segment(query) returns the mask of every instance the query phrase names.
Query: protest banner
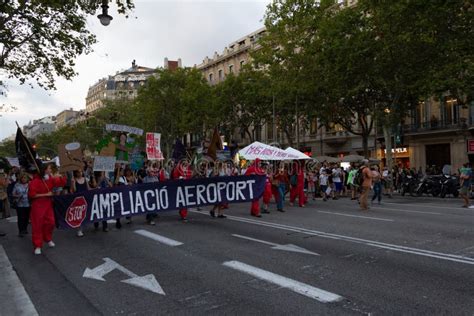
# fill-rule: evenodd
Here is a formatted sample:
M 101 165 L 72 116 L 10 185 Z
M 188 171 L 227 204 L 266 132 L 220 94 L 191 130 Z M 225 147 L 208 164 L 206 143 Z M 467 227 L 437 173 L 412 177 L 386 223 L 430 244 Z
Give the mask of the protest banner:
M 95 156 L 94 159 L 93 171 L 99 171 L 112 172 L 115 170 L 116 158 L 117 157 L 105 156 Z
M 143 135 L 143 130 L 139 128 L 129 126 L 125 125 L 111 124 L 106 124 L 106 131 L 111 131 L 128 133 L 140 136 Z
M 250 176 L 217 177 L 209 178 L 200 178 L 188 180 L 172 180 L 160 183 L 155 182 L 130 186 L 119 186 L 110 188 L 91 190 L 74 194 L 54 196 L 54 208 L 59 228 L 75 228 L 95 222 L 128 216 L 137 216 L 152 213 L 174 210 L 191 207 L 196 207 L 221 203 L 239 203 L 252 201 L 262 196 L 267 176 L 259 175 Z
M 58 152 L 60 167 L 60 172 L 67 172 L 77 170 L 81 170 L 84 168 L 83 159 L 83 155 L 80 143 L 74 142 L 75 143 L 62 144 L 58 145 Z
M 147 133 L 146 136 L 146 148 L 147 158 L 150 160 L 162 160 L 164 159 L 163 155 L 161 151 L 161 147 L 160 141 L 161 143 L 161 134 L 159 133 Z

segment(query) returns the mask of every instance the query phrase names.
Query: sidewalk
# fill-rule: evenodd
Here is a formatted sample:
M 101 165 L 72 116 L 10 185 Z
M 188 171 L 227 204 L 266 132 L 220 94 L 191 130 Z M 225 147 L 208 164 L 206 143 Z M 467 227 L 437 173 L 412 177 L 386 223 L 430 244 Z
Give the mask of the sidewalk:
M 0 245 L 0 280 L 2 280 L 2 286 L 0 286 L 0 297 L 2 298 L 0 301 L 0 314 L 5 316 L 14 315 L 38 315 L 38 314 L 31 300 L 12 265 L 2 245 Z

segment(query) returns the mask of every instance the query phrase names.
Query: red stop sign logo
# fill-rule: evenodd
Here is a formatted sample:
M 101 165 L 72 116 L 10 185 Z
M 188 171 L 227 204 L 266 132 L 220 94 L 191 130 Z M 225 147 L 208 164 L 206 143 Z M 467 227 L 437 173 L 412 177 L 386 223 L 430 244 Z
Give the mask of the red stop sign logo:
M 66 213 L 65 219 L 67 224 L 73 228 L 79 228 L 86 217 L 87 213 L 87 203 L 84 197 L 80 196 L 75 198 L 69 207 Z

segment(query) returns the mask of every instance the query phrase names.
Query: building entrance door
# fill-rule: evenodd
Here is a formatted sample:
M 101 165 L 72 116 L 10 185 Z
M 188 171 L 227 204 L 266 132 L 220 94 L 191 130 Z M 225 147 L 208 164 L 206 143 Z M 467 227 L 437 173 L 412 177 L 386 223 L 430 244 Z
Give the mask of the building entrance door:
M 427 145 L 425 146 L 426 162 L 427 166 L 432 166 L 434 165 L 441 169 L 445 164 L 451 165 L 450 152 L 450 143 L 442 144 Z

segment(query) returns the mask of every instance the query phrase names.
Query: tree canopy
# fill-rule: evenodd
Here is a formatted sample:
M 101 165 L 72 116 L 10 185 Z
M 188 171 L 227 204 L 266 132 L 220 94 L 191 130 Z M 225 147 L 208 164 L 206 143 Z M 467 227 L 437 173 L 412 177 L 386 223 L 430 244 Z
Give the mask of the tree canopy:
M 77 74 L 74 68 L 76 56 L 92 51 L 92 46 L 96 41 L 96 37 L 89 31 L 86 21 L 88 15 L 94 14 L 100 6 L 101 1 L 93 1 L 77 0 L 71 1 L 49 0 L 34 0 L 30 1 L 18 0 L 11 1 L 0 1 L 0 60 L 0 70 L 9 78 L 17 79 L 22 84 L 32 79 L 41 87 L 48 89 L 55 89 L 55 77 L 62 77 L 69 80 Z M 119 13 L 125 14 L 134 7 L 132 0 L 116 0 Z M 0 80 L 0 89 L 5 83 Z

